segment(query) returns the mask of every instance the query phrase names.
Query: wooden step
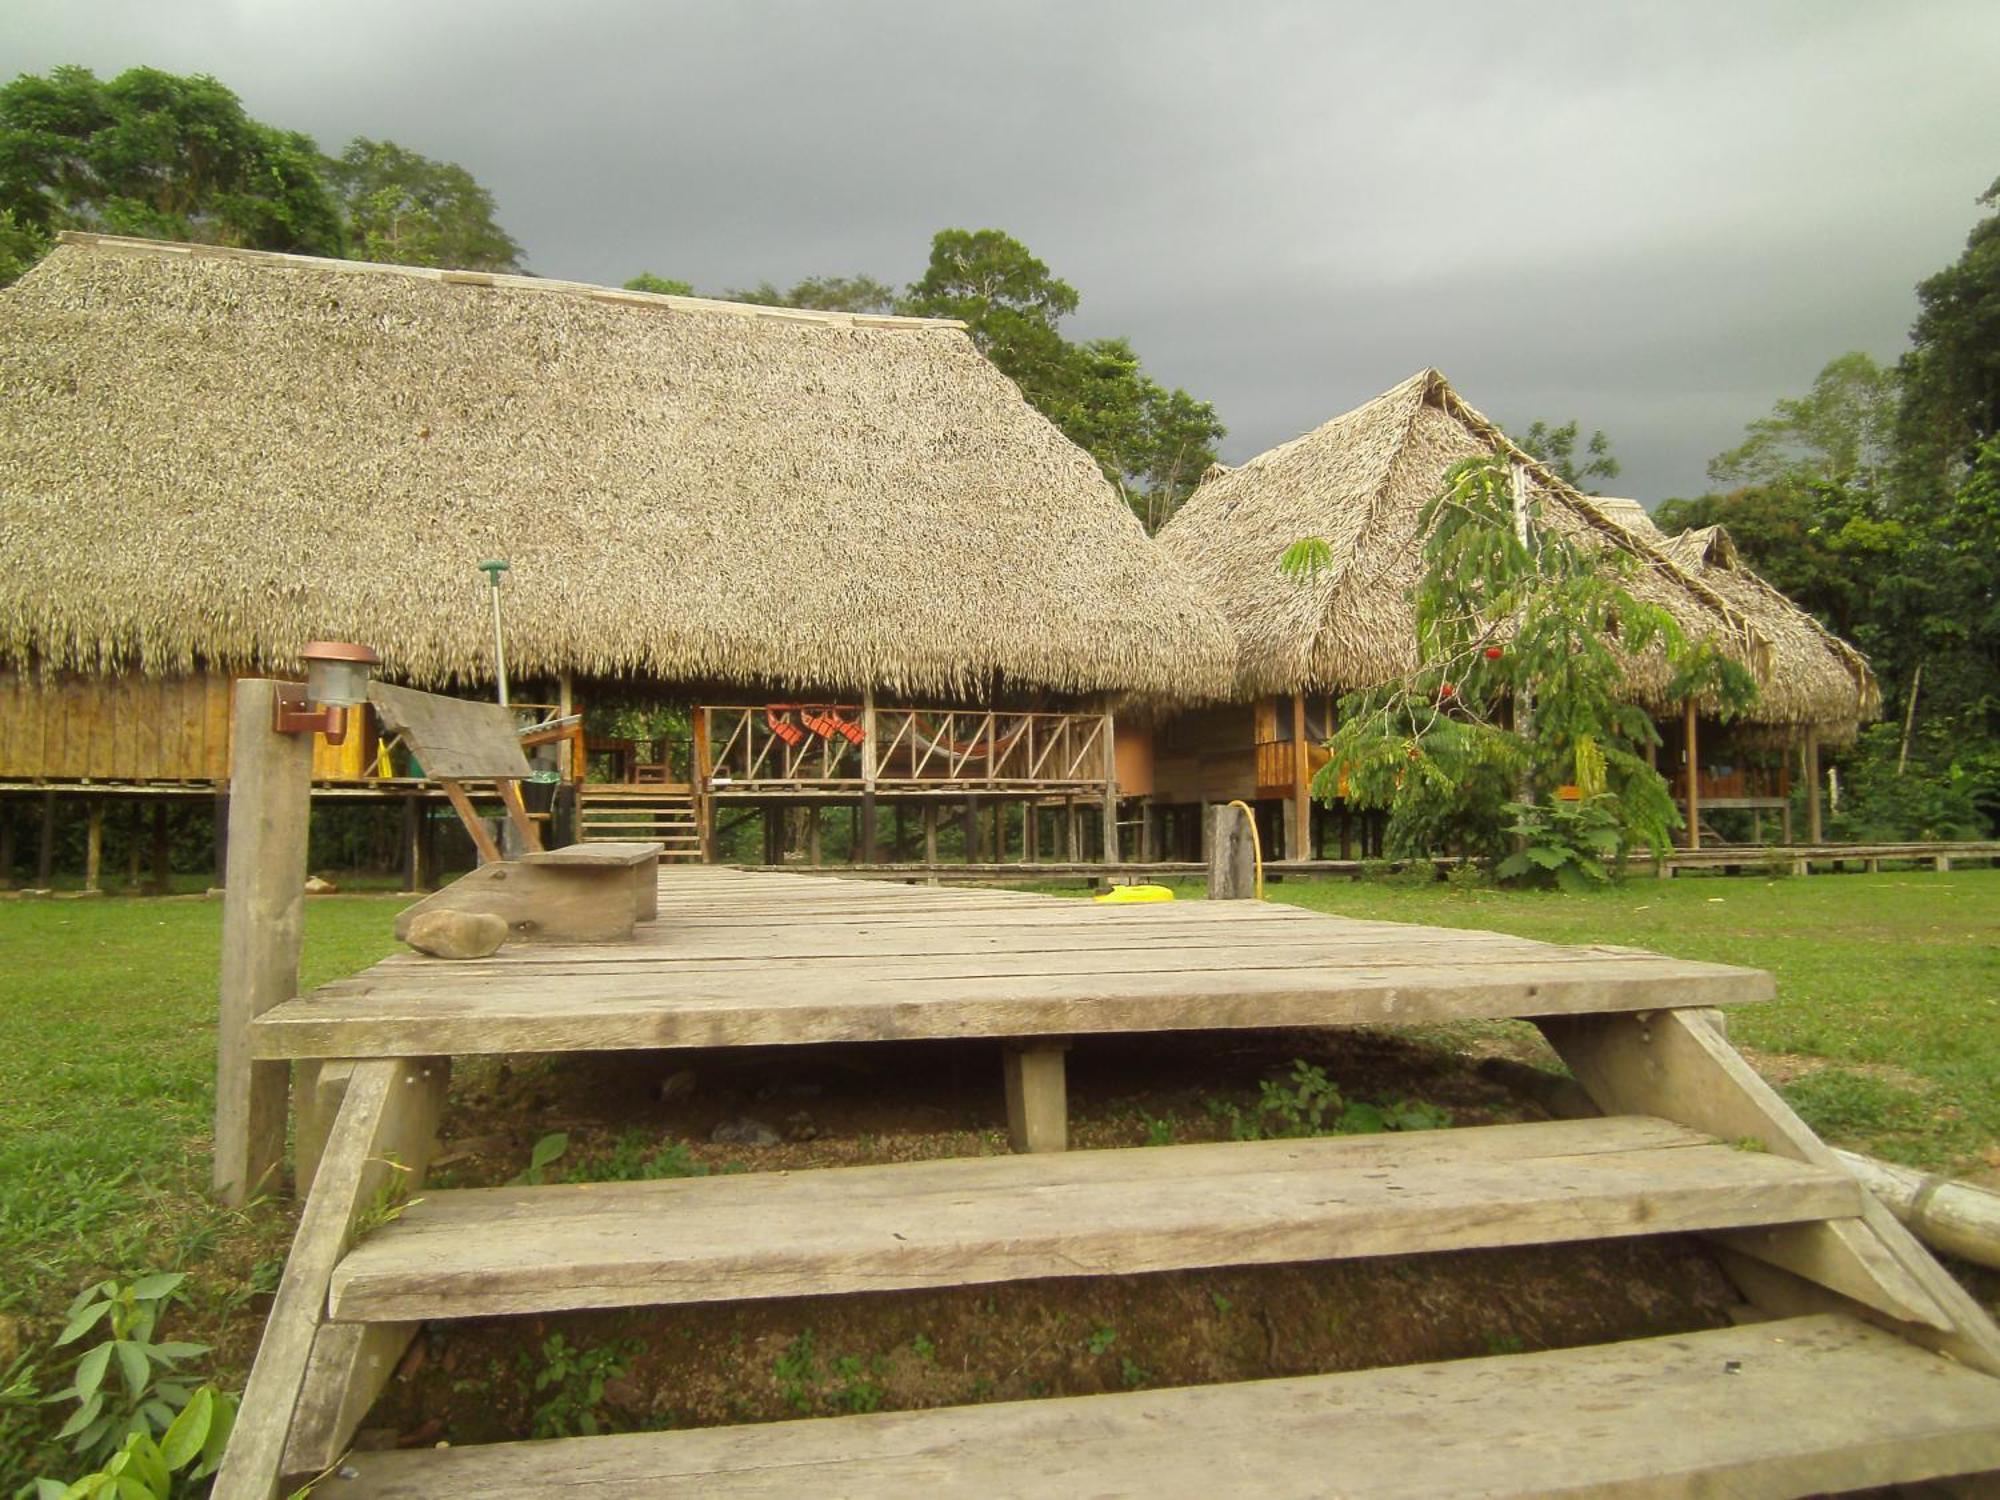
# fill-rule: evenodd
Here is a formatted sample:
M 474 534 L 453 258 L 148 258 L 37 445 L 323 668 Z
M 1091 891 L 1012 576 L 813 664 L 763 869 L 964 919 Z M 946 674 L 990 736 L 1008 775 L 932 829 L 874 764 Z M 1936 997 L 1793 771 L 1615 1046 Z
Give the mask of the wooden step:
M 2000 1383 L 1844 1317 L 1826 1315 L 1588 1348 L 1237 1384 L 614 1437 L 351 1455 L 335 1491 L 345 1500 L 474 1495 L 494 1500 L 543 1495 L 866 1496 L 879 1500 L 1072 1495 L 1302 1500 L 1334 1494 L 1403 1497 L 1801 1495 L 1923 1481 L 2000 1466 Z
M 1858 1214 L 1861 1190 L 1844 1172 L 1737 1149 L 1656 1118 L 1622 1117 L 1428 1132 L 1000 1157 L 646 1182 L 431 1192 L 348 1254 L 331 1279 L 330 1316 L 341 1321 L 395 1321 L 959 1285 L 1021 1279 L 1418 1253 L 1800 1222 Z

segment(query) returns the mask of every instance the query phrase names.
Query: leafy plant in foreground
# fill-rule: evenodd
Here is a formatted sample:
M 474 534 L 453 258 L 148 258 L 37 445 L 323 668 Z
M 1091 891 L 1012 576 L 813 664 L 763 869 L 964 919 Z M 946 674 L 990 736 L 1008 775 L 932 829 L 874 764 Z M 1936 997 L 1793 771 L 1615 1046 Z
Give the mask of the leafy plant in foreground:
M 161 1311 L 185 1277 L 166 1273 L 144 1276 L 126 1286 L 110 1279 L 85 1288 L 71 1304 L 56 1348 L 72 1345 L 103 1323 L 112 1335 L 80 1355 L 68 1386 L 44 1399 L 50 1404 L 74 1400 L 77 1408 L 57 1434 L 58 1440 L 72 1440 L 72 1452 L 97 1465 L 107 1464 L 135 1435 L 153 1439 L 165 1434 L 192 1398 L 178 1367 L 182 1361 L 208 1352 L 207 1345 L 153 1339 Z

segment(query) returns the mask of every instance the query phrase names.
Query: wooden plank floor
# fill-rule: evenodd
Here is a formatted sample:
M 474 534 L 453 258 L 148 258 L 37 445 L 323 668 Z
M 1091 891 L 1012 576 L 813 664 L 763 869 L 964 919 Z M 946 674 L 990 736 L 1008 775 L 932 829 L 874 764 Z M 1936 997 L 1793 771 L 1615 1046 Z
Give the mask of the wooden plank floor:
M 373 1231 L 334 1272 L 330 1316 L 343 1321 L 399 1321 L 977 1284 L 1021 1279 L 1408 1254 L 1794 1223 L 1861 1213 L 1860 1187 L 1847 1174 L 1766 1153 L 1741 1151 L 1661 1119 L 1619 1117 L 1383 1136 L 1244 1142 L 967 1159 L 694 1179 L 428 1192 L 395 1222 Z
M 830 878 L 684 866 L 660 872 L 660 916 L 628 944 L 509 946 L 491 959 L 453 964 L 408 953 L 266 1012 L 253 1026 L 258 1058 L 510 1053 L 967 1037 L 1021 1037 L 1163 1030 L 1378 1024 L 1731 1004 L 1770 998 L 1768 974 L 1613 947 L 1563 947 L 1499 934 L 1332 917 L 1256 901 L 1112 905 L 1018 892 L 900 886 Z
M 1295 1500 L 1323 1497 L 1789 1496 L 1912 1482 L 2000 1465 L 2000 1383 L 1841 1316 L 1819 1316 L 1598 1347 L 1247 1383 L 592 1439 L 351 1455 L 336 1493 L 351 1500 L 476 1495 L 488 1500 L 560 1494 L 573 1496 L 862 1497 L 878 1500 L 1076 1496 L 1201 1500 L 1240 1495 Z

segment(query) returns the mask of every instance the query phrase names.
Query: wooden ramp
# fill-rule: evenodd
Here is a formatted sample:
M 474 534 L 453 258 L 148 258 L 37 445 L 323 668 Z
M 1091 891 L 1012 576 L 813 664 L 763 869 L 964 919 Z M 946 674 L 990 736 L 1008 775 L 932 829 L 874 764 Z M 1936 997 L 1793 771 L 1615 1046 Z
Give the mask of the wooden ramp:
M 1768 997 L 1767 975 L 1612 948 L 1559 948 L 1498 935 L 1329 918 L 1248 902 L 1109 907 L 1050 897 L 684 868 L 661 871 L 657 914 L 629 945 L 540 945 L 454 966 L 404 956 L 266 1012 L 250 1030 L 253 1053 L 301 1071 L 300 1160 L 313 1185 L 215 1496 L 267 1500 L 281 1480 L 333 1470 L 322 1491 L 337 1496 L 648 1494 L 861 1496 L 1802 1495 L 2000 1470 L 2000 1331 L 1729 1047 L 1707 1007 Z M 1702 1235 L 1744 1296 L 1743 1326 L 1673 1338 L 1309 1378 L 636 1436 L 344 1457 L 346 1445 L 418 1325 L 439 1320 L 1582 1242 L 1663 1233 Z M 428 1192 L 354 1244 L 391 1171 L 420 1182 L 451 1053 L 989 1037 L 1005 1077 L 1016 1156 L 661 1181 Z M 1416 1133 L 1067 1153 L 1062 1046 L 1075 1034 L 1393 1024 L 1508 1015 L 1534 1018 L 1604 1113 L 1600 1119 Z

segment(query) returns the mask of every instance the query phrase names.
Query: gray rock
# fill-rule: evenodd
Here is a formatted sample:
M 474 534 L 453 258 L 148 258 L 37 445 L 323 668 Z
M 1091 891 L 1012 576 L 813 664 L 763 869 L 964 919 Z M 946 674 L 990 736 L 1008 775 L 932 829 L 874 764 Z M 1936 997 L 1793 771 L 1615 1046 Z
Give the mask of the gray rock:
M 416 950 L 437 957 L 456 960 L 483 958 L 497 951 L 507 939 L 509 931 L 506 921 L 497 914 L 440 909 L 421 913 L 410 922 L 405 942 Z
M 742 1116 L 717 1125 L 711 1133 L 712 1142 L 723 1144 L 735 1144 L 747 1146 L 768 1146 L 780 1143 L 782 1137 L 771 1125 L 749 1116 Z
M 337 893 L 339 888 L 333 881 L 317 875 L 308 877 L 304 884 L 304 892 L 309 895 L 323 895 Z

